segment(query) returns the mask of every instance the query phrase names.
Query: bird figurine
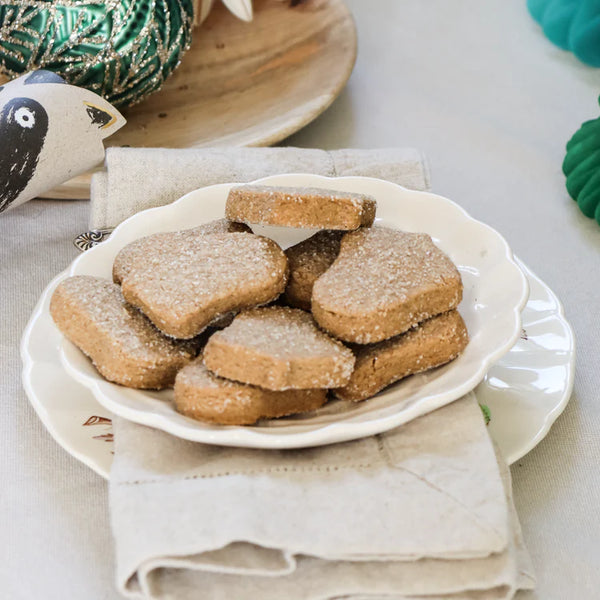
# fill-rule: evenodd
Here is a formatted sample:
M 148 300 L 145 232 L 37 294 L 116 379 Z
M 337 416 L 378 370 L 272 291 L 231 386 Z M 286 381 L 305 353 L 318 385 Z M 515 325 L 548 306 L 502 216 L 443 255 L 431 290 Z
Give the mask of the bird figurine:
M 7 102 L 0 113 L 0 139 L 2 143 L 0 150 L 0 213 L 19 196 L 33 177 L 44 142 L 48 127 L 48 115 L 40 103 L 30 98 L 22 97 L 16 97 Z
M 103 99 L 88 90 L 66 84 L 64 80 L 53 72 L 41 70 L 23 76 L 0 87 L 0 212 L 18 205 L 95 166 L 103 160 L 104 150 L 102 140 L 124 125 L 125 120 L 116 109 Z

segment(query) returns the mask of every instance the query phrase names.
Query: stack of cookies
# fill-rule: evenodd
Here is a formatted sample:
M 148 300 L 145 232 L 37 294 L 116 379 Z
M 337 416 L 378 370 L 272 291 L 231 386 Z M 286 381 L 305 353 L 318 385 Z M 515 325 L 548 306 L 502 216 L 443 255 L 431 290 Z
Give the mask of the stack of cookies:
M 160 389 L 173 386 L 176 410 L 192 418 L 219 424 L 241 425 L 320 408 L 331 395 L 344 400 L 363 401 L 399 379 L 449 362 L 461 353 L 469 340 L 465 325 L 456 309 L 462 298 L 462 282 L 457 268 L 427 235 L 374 226 L 376 200 L 366 195 L 310 188 L 288 188 L 247 185 L 232 188 L 227 199 L 225 218 L 193 229 L 144 237 L 122 248 L 113 264 L 113 282 L 89 276 L 70 277 L 59 284 L 51 300 L 50 312 L 62 333 L 88 355 L 102 376 L 112 382 L 141 389 Z M 272 226 L 318 230 L 312 237 L 283 251 L 272 239 L 251 233 L 251 226 Z

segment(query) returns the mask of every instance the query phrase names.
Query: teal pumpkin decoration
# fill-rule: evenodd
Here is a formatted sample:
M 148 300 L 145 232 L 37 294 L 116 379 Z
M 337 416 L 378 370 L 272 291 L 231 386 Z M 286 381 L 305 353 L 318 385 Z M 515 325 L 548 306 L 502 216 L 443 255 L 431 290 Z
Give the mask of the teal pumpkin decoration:
M 575 200 L 583 213 L 590 218 L 595 218 L 600 225 L 600 118 L 584 122 L 581 127 L 573 136 L 567 144 L 567 150 L 563 165 L 563 171 L 566 177 L 566 186 L 570 196 Z
M 529 11 L 535 20 L 540 23 L 546 36 L 554 43 L 565 50 L 570 50 L 583 62 L 595 67 L 600 67 L 600 0 L 526 0 Z
M 25 3 L 16 0 L 0 3 L 0 71 L 12 78 L 30 70 L 43 68 L 57 73 L 70 83 L 87 88 L 101 95 L 115 106 L 131 105 L 158 89 L 179 63 L 182 54 L 190 46 L 193 12 L 192 0 L 29 0 Z

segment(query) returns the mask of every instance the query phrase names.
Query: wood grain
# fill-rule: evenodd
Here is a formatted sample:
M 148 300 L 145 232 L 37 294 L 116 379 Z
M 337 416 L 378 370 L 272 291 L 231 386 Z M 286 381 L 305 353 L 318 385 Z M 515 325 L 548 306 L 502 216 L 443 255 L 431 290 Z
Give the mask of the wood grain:
M 342 0 L 254 0 L 255 16 L 253 23 L 245 23 L 232 16 L 221 3 L 217 3 L 205 23 L 195 31 L 193 44 L 175 73 L 165 84 L 162 90 L 140 104 L 124 111 L 128 124 L 107 141 L 107 146 L 163 147 L 242 146 L 266 146 L 280 141 L 311 121 L 328 107 L 342 89 L 351 73 L 356 55 L 356 34 L 352 16 Z M 72 179 L 44 196 L 53 198 L 88 198 L 91 173 Z

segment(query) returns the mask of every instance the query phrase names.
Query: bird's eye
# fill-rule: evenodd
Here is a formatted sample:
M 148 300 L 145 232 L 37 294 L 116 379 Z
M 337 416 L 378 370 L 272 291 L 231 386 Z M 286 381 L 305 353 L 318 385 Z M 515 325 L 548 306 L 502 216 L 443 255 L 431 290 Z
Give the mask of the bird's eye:
M 15 119 L 17 123 L 23 127 L 28 128 L 32 128 L 35 124 L 35 116 L 34 112 L 30 109 L 26 107 L 21 107 L 15 111 Z

